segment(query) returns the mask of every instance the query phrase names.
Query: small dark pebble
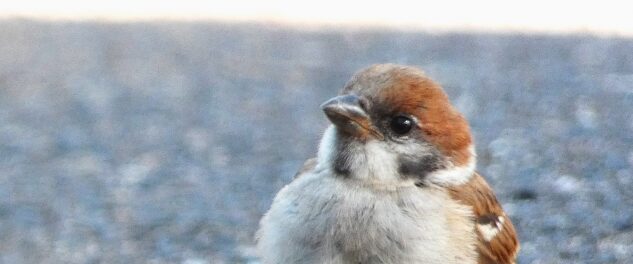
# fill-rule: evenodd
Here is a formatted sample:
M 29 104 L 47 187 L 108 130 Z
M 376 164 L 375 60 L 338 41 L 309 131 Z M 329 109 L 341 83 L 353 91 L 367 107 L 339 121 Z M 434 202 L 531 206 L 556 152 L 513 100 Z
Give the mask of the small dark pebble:
M 621 222 L 616 224 L 616 229 L 619 231 L 627 231 L 633 229 L 633 222 Z
M 537 194 L 534 190 L 528 189 L 521 189 L 517 190 L 513 193 L 512 198 L 515 200 L 534 200 L 537 198 Z

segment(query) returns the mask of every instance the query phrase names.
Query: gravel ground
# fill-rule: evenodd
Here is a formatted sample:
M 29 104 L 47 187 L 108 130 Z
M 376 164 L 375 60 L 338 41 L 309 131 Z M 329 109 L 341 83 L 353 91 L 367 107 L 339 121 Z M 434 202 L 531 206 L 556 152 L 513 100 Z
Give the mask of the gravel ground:
M 412 32 L 358 29 L 305 30 L 253 24 L 189 23 L 77 23 L 1 20 L 0 33 L 0 263 L 256 263 L 252 237 L 262 213 L 267 210 L 276 191 L 288 182 L 304 159 L 313 156 L 326 120 L 317 106 L 337 92 L 354 71 L 373 63 L 390 62 L 418 65 L 443 84 L 455 104 L 469 118 L 477 140 L 478 168 L 490 181 L 516 225 L 522 241 L 520 263 L 633 263 L 633 39 L 574 35 L 539 35 Z

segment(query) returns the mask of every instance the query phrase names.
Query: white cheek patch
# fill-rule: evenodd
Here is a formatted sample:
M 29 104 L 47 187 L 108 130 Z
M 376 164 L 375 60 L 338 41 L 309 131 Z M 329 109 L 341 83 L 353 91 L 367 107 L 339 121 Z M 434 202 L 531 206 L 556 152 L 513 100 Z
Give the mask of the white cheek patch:
M 398 171 L 398 167 L 397 156 L 385 142 L 373 140 L 368 142 L 349 147 L 353 148 L 345 158 L 351 174 L 352 178 L 365 181 L 371 184 L 390 184 L 397 183 L 401 181 Z M 337 142 L 336 127 L 330 126 L 325 132 L 319 146 L 317 170 L 327 169 L 331 169 L 336 157 Z
M 409 152 L 422 153 L 428 151 L 424 146 L 413 144 L 391 146 L 384 142 L 373 140 L 360 145 L 356 145 L 352 151 L 345 158 L 352 178 L 366 181 L 372 184 L 395 184 L 400 185 L 405 184 L 409 185 L 411 182 L 402 183 L 402 177 L 399 171 L 398 152 L 406 153 Z M 463 166 L 453 166 L 451 163 L 447 168 L 434 171 L 428 174 L 425 179 L 428 183 L 441 186 L 449 186 L 467 183 L 473 175 L 476 164 L 476 160 L 473 145 L 469 149 L 471 156 L 468 163 Z M 326 170 L 331 169 L 336 157 L 337 145 L 337 138 L 336 129 L 333 125 L 327 128 L 319 145 L 317 170 Z
M 471 154 L 470 158 L 467 164 L 463 166 L 457 166 L 451 165 L 445 169 L 438 170 L 429 174 L 426 178 L 426 180 L 434 184 L 442 186 L 446 186 L 459 185 L 467 183 L 471 178 L 474 173 L 476 164 L 476 155 L 473 146 L 469 146 L 469 151 Z
M 334 157 L 336 149 L 336 131 L 335 127 L 331 124 L 325 131 L 321 141 L 320 142 L 317 157 L 317 161 L 318 159 L 316 170 L 320 170 L 327 169 L 333 162 Z
M 365 171 L 356 175 L 360 178 L 366 177 L 369 180 L 380 182 L 391 182 L 398 181 L 400 178 L 398 171 L 397 155 L 391 152 L 386 144 L 380 141 L 369 141 L 364 148 L 366 158 L 365 164 L 359 164 L 357 171 L 361 172 L 364 166 Z
M 487 241 L 491 241 L 498 233 L 502 231 L 503 227 L 503 224 L 505 220 L 503 216 L 498 216 L 496 221 L 492 221 L 486 224 L 477 224 L 477 228 L 480 233 L 486 242 Z

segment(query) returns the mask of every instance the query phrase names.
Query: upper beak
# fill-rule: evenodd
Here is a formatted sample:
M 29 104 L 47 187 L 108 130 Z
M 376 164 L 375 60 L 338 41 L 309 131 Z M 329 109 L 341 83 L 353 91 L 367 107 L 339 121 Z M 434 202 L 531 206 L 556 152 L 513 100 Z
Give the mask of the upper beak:
M 370 137 L 376 138 L 380 140 L 384 139 L 383 134 L 378 131 L 371 121 L 370 117 L 361 105 L 361 99 L 355 95 L 342 95 L 330 99 L 321 105 L 321 107 L 328 118 L 340 131 L 355 137 L 366 139 Z

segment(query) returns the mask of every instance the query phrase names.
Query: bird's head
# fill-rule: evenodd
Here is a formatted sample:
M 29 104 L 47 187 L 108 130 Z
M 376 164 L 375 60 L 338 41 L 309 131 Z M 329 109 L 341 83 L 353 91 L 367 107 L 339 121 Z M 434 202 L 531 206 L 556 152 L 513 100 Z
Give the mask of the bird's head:
M 337 176 L 351 179 L 378 186 L 399 186 L 411 184 L 424 185 L 451 185 L 466 182 L 474 170 L 475 158 L 472 139 L 467 121 L 463 117 L 451 104 L 441 86 L 425 76 L 423 72 L 413 67 L 389 64 L 382 64 L 368 67 L 355 74 L 338 95 L 322 104 L 322 109 L 333 125 L 326 130 L 319 149 L 318 165 L 323 169 L 331 169 Z

